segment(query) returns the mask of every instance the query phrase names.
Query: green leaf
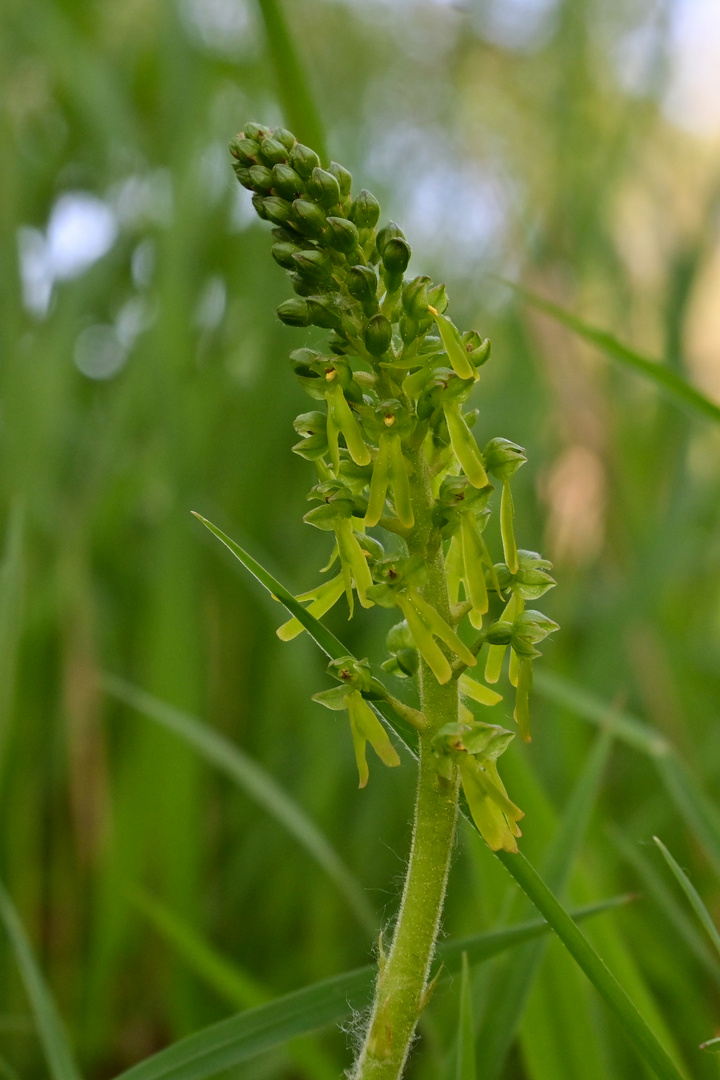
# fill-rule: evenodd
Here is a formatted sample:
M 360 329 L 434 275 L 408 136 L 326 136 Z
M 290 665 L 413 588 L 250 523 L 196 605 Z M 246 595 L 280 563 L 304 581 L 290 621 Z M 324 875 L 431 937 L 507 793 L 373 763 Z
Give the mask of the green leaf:
M 618 982 L 581 931 L 522 853 L 514 854 L 498 851 L 496 855 L 550 925 L 613 1013 L 642 1058 L 660 1080 L 684 1080 L 683 1075 Z
M 477 1080 L 475 1055 L 472 992 L 469 963 L 467 953 L 463 953 L 462 960 L 462 970 L 460 994 L 460 1010 L 458 1030 L 459 1032 L 456 1080 Z
M 177 913 L 146 891 L 137 887 L 130 890 L 130 898 L 194 973 L 231 1005 L 242 1011 L 265 1003 L 271 999 L 269 992 L 235 962 L 229 960 L 220 953 Z M 289 1056 L 300 1066 L 302 1071 L 316 1080 L 336 1080 L 336 1070 L 328 1054 L 311 1039 L 298 1039 L 288 1047 Z
M 534 982 L 544 957 L 546 942 L 537 941 L 528 945 L 508 960 L 493 982 L 492 992 L 478 1040 L 478 1064 L 483 1080 L 492 1080 L 500 1074 L 524 1016 Z M 597 739 L 564 811 L 561 827 L 557 831 L 545 859 L 545 872 L 553 889 L 563 892 L 585 836 L 591 812 L 595 804 L 611 745 L 611 737 L 607 734 Z
M 228 739 L 202 722 L 117 677 L 106 675 L 102 682 L 107 693 L 178 735 L 200 752 L 204 759 L 224 772 L 250 797 L 286 828 L 327 874 L 344 896 L 360 923 L 373 935 L 376 931 L 376 920 L 361 887 L 322 832 L 299 805 L 277 783 L 265 770 Z
M 121 1074 L 115 1080 L 203 1080 L 299 1036 L 342 1021 L 355 1010 L 362 1009 L 368 1004 L 377 972 L 373 965 L 367 966 L 320 982 L 210 1026 L 170 1046 Z M 540 919 L 501 930 L 480 934 L 454 942 L 438 950 L 438 961 L 444 968 L 441 978 L 460 969 L 463 951 L 471 963 L 481 962 L 547 931 L 548 925 Z M 625 896 L 580 909 L 575 914 L 576 918 L 586 918 L 628 901 Z
M 715 805 L 704 793 L 686 767 L 670 742 L 644 722 L 631 715 L 603 702 L 575 686 L 567 680 L 549 672 L 539 672 L 535 679 L 535 689 L 550 699 L 567 707 L 583 719 L 602 726 L 610 724 L 615 735 L 618 739 L 650 756 L 667 791 L 691 832 L 699 840 L 716 873 L 720 878 L 720 815 Z
M 331 660 L 353 655 L 349 649 L 305 608 L 297 600 L 286 588 L 235 542 L 228 537 L 217 527 L 194 511 L 193 515 L 207 527 L 231 552 L 260 583 L 295 616 L 305 628 L 310 636 Z M 371 704 L 380 714 L 387 724 L 393 728 L 398 737 L 413 756 L 417 756 L 417 732 L 409 723 L 398 716 L 389 705 L 382 701 L 375 701 Z
M 258 0 L 267 35 L 268 46 L 276 72 L 278 89 L 288 124 L 297 138 L 311 146 L 320 156 L 327 164 L 324 129 L 305 70 L 296 49 L 283 12 L 280 0 Z
M 40 970 L 21 922 L 13 904 L 3 885 L 0 882 L 0 919 L 3 923 L 11 943 L 32 1010 L 38 1035 L 42 1044 L 45 1058 L 52 1080 L 81 1080 L 81 1075 L 73 1056 L 56 1004 Z
M 585 340 L 599 347 L 604 353 L 624 366 L 639 373 L 657 386 L 672 400 L 709 419 L 720 422 L 720 407 L 660 361 L 650 359 L 625 346 L 609 333 L 586 323 L 576 316 L 548 300 L 512 283 L 506 282 L 529 304 L 549 315 L 576 333 Z
M 657 836 L 653 838 L 667 864 L 683 890 L 698 918 L 706 931 L 719 954 L 720 954 L 720 934 L 699 894 L 686 874 L 679 865 L 667 848 Z

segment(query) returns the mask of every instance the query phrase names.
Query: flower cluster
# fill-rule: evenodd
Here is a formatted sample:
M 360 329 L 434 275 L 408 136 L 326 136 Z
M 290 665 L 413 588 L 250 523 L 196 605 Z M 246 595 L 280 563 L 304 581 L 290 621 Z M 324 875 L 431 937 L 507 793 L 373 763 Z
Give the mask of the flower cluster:
M 510 479 L 527 459 L 522 448 L 503 438 L 492 438 L 481 450 L 471 430 L 478 415 L 464 406 L 490 353 L 490 343 L 474 330 L 461 333 L 447 314 L 447 289 L 426 276 L 405 277 L 412 251 L 400 227 L 392 221 L 378 228 L 381 206 L 367 189 L 352 196 L 350 172 L 333 161 L 325 169 L 316 153 L 287 132 L 250 123 L 230 144 L 237 179 L 250 191 L 257 214 L 272 224 L 272 256 L 288 273 L 295 295 L 278 306 L 278 318 L 289 326 L 314 326 L 329 331 L 327 350 L 300 348 L 290 354 L 293 371 L 316 407 L 296 418 L 296 453 L 314 463 L 317 475 L 304 521 L 333 535 L 334 545 L 326 571 L 338 564 L 337 574 L 298 598 L 319 619 L 345 594 L 351 615 L 355 604 L 398 608 L 403 618 L 390 632 L 385 670 L 399 677 L 415 677 L 421 658 L 440 685 L 458 677 L 461 703 L 457 724 L 443 729 L 433 742 L 440 775 L 458 766 L 474 820 L 491 847 L 514 850 L 520 811 L 507 797 L 495 764 L 513 734 L 475 719 L 467 700 L 487 706 L 502 700 L 498 692 L 466 675 L 486 647 L 485 681 L 496 684 L 509 646 L 509 678 L 516 690 L 514 715 L 523 739 L 529 739 L 528 698 L 537 643 L 558 627 L 550 619 L 524 606 L 554 585 L 547 561 L 516 546 Z M 315 697 L 328 707 L 348 710 L 362 786 L 367 782 L 366 741 L 388 766 L 400 763 L 368 700 L 388 695 L 365 666 L 346 659 L 330 667 L 342 685 Z M 422 595 L 428 565 L 443 547 L 450 611 L 440 612 Z M 504 561 L 494 563 L 484 537 L 494 487 L 491 478 L 500 483 L 500 531 Z M 417 537 L 416 507 L 426 506 L 429 489 L 431 529 Z M 466 616 L 477 634 L 472 645 L 465 644 L 457 629 Z M 277 631 L 287 641 L 303 630 L 293 618 Z M 385 530 L 387 548 L 367 531 L 378 526 Z

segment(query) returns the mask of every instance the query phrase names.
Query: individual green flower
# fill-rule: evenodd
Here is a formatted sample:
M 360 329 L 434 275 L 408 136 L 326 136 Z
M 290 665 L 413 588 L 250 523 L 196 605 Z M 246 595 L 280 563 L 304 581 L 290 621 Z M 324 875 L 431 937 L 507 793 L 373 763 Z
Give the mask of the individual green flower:
M 371 689 L 372 679 L 368 660 L 355 661 L 353 657 L 347 656 L 331 662 L 327 671 L 341 682 L 340 686 L 313 695 L 313 700 L 334 711 L 348 710 L 352 736 L 359 776 L 359 788 L 365 788 L 369 775 L 366 753 L 366 747 L 369 742 L 382 762 L 389 767 L 400 766 L 399 757 L 378 717 L 363 696 L 363 692 Z

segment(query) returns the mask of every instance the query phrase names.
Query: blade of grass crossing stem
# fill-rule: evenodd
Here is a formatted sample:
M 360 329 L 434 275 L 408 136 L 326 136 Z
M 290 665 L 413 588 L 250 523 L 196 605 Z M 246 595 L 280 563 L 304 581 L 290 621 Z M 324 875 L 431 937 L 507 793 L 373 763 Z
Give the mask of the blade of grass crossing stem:
M 179 915 L 142 888 L 132 888 L 129 898 L 148 919 L 163 938 L 173 947 L 189 968 L 219 996 L 240 1011 L 266 1003 L 272 998 L 268 990 L 242 969 L 236 962 L 232 962 L 222 955 Z M 337 1070 L 334 1063 L 320 1045 L 316 1045 L 310 1038 L 294 1040 L 288 1048 L 288 1053 L 304 1074 L 316 1080 L 336 1080 Z
M 720 814 L 691 775 L 677 754 L 673 752 L 655 759 L 655 763 L 662 781 L 693 836 L 701 843 L 705 853 L 712 865 L 716 876 L 720 878 Z
M 623 711 L 611 710 L 609 706 L 556 674 L 540 672 L 534 682 L 537 691 L 549 699 L 568 708 L 578 716 L 595 724 L 601 723 L 612 713 L 613 730 L 618 739 L 651 757 L 658 771 L 663 784 L 689 829 L 702 846 L 716 873 L 720 878 L 720 814 L 685 767 L 675 749 L 664 736 L 657 733 L 646 723 Z
M 241 790 L 273 817 L 295 838 L 330 878 L 345 898 L 361 925 L 373 935 L 377 931 L 376 919 L 360 885 L 322 832 L 303 810 L 260 765 L 222 735 L 197 719 L 115 676 L 104 676 L 103 685 L 107 693 L 178 735 L 197 750 L 205 760 L 227 774 Z
M 592 989 L 569 954 L 552 942 L 537 978 L 524 1015 L 520 1038 L 523 1067 L 529 1080 L 604 1080 L 608 1078 L 606 1063 L 608 1051 L 601 1041 L 593 1013 L 595 1002 L 591 1001 Z
M 177 1042 L 121 1074 L 116 1080 L 202 1080 L 300 1036 L 342 1021 L 355 1010 L 364 1008 L 368 1004 L 377 972 L 373 964 L 320 982 L 215 1024 Z M 480 934 L 451 943 L 439 950 L 438 957 L 442 978 L 458 970 L 465 952 L 471 964 L 482 962 L 535 936 L 546 933 L 549 928 L 545 921 L 537 920 L 502 930 Z M 581 908 L 574 914 L 577 919 L 586 918 L 626 902 L 628 897 L 618 897 L 601 903 Z
M 48 1070 L 53 1080 L 81 1080 L 81 1074 L 76 1064 L 55 1002 L 41 972 L 19 917 L 4 887 L 0 883 L 0 915 L 11 943 L 33 1013 L 36 1029 L 42 1045 Z
M 308 144 L 318 152 L 324 164 L 328 164 L 324 129 L 307 76 L 288 27 L 280 0 L 258 0 L 267 35 L 268 45 L 276 72 L 278 89 L 288 123 L 299 140 Z
M 613 827 L 608 830 L 608 834 L 621 856 L 636 872 L 641 880 L 644 894 L 652 898 L 653 902 L 663 913 L 676 934 L 704 968 L 708 975 L 720 986 L 720 965 L 683 906 L 678 902 L 668 886 L 649 859 L 643 855 L 638 844 L 632 841 L 618 829 Z
M 650 359 L 624 345 L 609 333 L 586 323 L 576 316 L 548 300 L 513 284 L 513 289 L 530 305 L 552 317 L 587 341 L 601 349 L 605 354 L 625 367 L 635 371 L 653 383 L 677 404 L 720 424 L 720 407 L 662 362 Z
M 474 1014 L 472 998 L 472 984 L 470 976 L 470 968 L 467 953 L 463 953 L 462 958 L 459 1021 L 458 1030 L 459 1034 L 458 1041 L 456 1080 L 477 1080 L 475 1049 L 474 1027 L 473 1018 Z
M 660 1080 L 684 1080 L 683 1075 L 618 982 L 572 919 L 521 852 L 513 855 L 498 851 L 497 856 L 538 910 L 542 914 L 594 986 L 614 1015 L 642 1058 Z
M 699 920 L 706 931 L 719 955 L 720 955 L 720 935 L 703 901 L 687 875 L 682 869 L 667 848 L 656 835 L 653 838 L 667 864 L 684 892 Z
M 214 534 L 256 579 L 302 624 L 310 636 L 331 660 L 352 655 L 349 649 L 305 608 L 296 599 L 286 588 L 235 542 L 209 521 L 193 510 L 194 516 Z M 417 733 L 410 724 L 404 721 L 383 701 L 372 701 L 370 703 L 393 730 L 411 754 L 416 757 Z
M 484 1080 L 495 1080 L 500 1074 L 520 1026 L 533 986 L 545 953 L 547 942 L 537 941 L 526 946 L 507 961 L 494 980 L 492 991 L 477 1041 L 477 1055 L 478 1071 Z M 546 859 L 545 870 L 552 889 L 563 892 L 585 835 L 589 819 L 596 800 L 612 741 L 611 731 L 606 730 L 596 741 L 588 757 L 582 773 L 570 798 Z

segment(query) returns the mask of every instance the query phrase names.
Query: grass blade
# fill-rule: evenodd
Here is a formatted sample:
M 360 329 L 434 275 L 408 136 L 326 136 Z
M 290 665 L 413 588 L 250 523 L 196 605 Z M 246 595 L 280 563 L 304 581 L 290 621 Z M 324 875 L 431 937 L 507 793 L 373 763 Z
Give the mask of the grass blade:
M 279 998 L 270 1003 L 229 1018 L 177 1042 L 121 1074 L 116 1080 L 202 1080 L 300 1036 L 345 1019 L 352 1011 L 365 1007 L 369 1000 L 376 973 L 375 966 L 367 965 Z M 502 930 L 480 934 L 452 943 L 439 950 L 438 959 L 442 967 L 441 978 L 458 970 L 465 952 L 470 963 L 478 963 L 547 931 L 549 927 L 545 921 L 537 920 Z M 590 917 L 627 900 L 621 897 L 580 909 L 576 914 L 577 918 Z
M 330 659 L 352 656 L 349 649 L 302 605 L 295 598 L 286 588 L 243 549 L 213 524 L 196 512 L 192 514 L 207 527 L 265 588 L 302 624 L 310 636 Z M 416 757 L 417 733 L 413 727 L 401 718 L 384 701 L 372 701 L 371 704 L 394 731 L 412 755 Z
M 477 1080 L 473 1016 L 472 989 L 470 974 L 470 968 L 467 953 L 463 953 L 461 975 L 458 1052 L 456 1076 L 456 1080 Z
M 34 1017 L 36 1029 L 42 1045 L 47 1066 L 53 1080 L 81 1080 L 81 1074 L 75 1062 L 56 1004 L 40 970 L 17 912 L 4 887 L 0 883 L 0 916 L 12 945 Z
M 628 838 L 618 828 L 610 827 L 608 833 L 619 854 L 636 872 L 641 879 L 643 891 L 643 895 L 651 899 L 671 925 L 674 933 L 695 957 L 715 983 L 720 988 L 720 965 L 690 916 L 676 898 L 664 879 L 649 859 L 642 854 L 639 845 Z
M 545 953 L 546 941 L 535 941 L 510 958 L 494 983 L 491 997 L 478 1039 L 478 1071 L 485 1080 L 495 1080 L 500 1074 L 521 1023 L 533 986 Z M 595 743 L 569 801 L 545 862 L 545 871 L 553 889 L 562 893 L 585 835 L 589 819 L 596 800 L 612 740 L 607 729 Z
M 689 773 L 673 746 L 664 736 L 657 733 L 648 724 L 625 712 L 616 710 L 555 674 L 540 672 L 534 682 L 535 688 L 549 699 L 569 708 L 578 716 L 595 724 L 607 723 L 611 719 L 614 733 L 620 740 L 651 757 L 666 789 L 691 832 L 700 842 L 716 873 L 720 878 L 720 814 Z
M 325 146 L 324 128 L 305 72 L 291 35 L 279 0 L 258 0 L 267 34 L 268 44 L 276 72 L 278 88 L 288 125 L 299 139 L 313 147 L 327 165 L 327 152 Z
M 625 346 L 612 335 L 598 328 L 591 326 L 576 316 L 550 301 L 514 284 L 511 286 L 525 302 L 549 315 L 587 341 L 601 349 L 604 353 L 624 366 L 642 375 L 657 386 L 673 401 L 706 418 L 720 422 L 720 407 L 662 362 L 650 359 Z
M 550 925 L 616 1017 L 643 1059 L 661 1080 L 683 1080 L 682 1074 L 628 996 L 578 927 L 522 853 L 510 854 L 500 851 L 496 855 Z
M 653 838 L 668 866 L 683 890 L 699 920 L 708 934 L 719 955 L 720 953 L 720 935 L 709 913 L 700 896 L 687 875 L 682 869 L 667 848 L 657 836 Z
M 221 734 L 195 718 L 117 677 L 106 675 L 102 682 L 107 693 L 178 735 L 196 749 L 206 761 L 223 771 L 251 798 L 282 825 L 299 843 L 325 872 L 345 898 L 361 925 L 374 936 L 377 929 L 376 919 L 360 885 L 322 832 L 295 800 L 291 798 L 261 766 Z
M 159 933 L 177 952 L 187 964 L 190 969 L 222 998 L 240 1011 L 263 1004 L 272 999 L 270 993 L 235 962 L 229 960 L 219 952 L 179 915 L 144 889 L 134 888 L 129 895 L 131 899 Z M 337 1071 L 327 1052 L 309 1038 L 293 1041 L 288 1048 L 289 1055 L 300 1067 L 304 1075 L 311 1076 L 315 1080 L 336 1080 Z

